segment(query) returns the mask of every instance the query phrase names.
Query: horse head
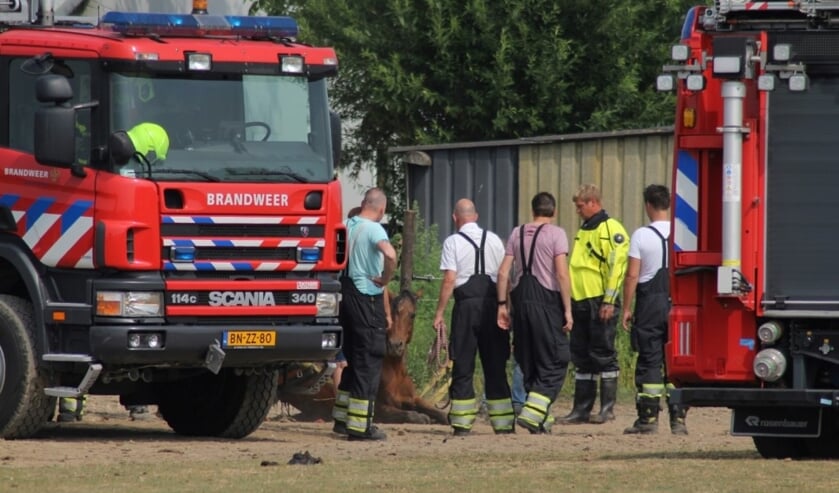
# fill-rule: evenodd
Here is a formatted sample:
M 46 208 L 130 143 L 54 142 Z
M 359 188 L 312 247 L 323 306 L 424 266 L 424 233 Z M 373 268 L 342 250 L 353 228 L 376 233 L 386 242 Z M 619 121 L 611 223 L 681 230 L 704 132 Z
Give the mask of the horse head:
M 387 332 L 387 355 L 401 358 L 405 355 L 406 349 L 412 338 L 417 307 L 417 299 L 415 295 L 407 290 L 402 290 L 397 297 L 391 296 L 391 311 L 392 323 Z

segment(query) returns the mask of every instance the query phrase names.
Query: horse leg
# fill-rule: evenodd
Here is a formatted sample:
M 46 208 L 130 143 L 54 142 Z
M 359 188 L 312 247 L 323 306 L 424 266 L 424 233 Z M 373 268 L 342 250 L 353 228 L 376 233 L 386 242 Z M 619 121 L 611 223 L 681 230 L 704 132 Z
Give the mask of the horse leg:
M 429 402 L 419 397 L 414 397 L 413 404 L 414 407 L 417 411 L 426 415 L 435 423 L 440 424 L 448 424 L 448 414 Z
M 389 403 L 377 403 L 375 415 L 378 421 L 385 423 L 396 424 L 410 423 L 411 424 L 430 424 L 431 420 L 428 416 L 415 411 L 403 409 L 395 406 Z

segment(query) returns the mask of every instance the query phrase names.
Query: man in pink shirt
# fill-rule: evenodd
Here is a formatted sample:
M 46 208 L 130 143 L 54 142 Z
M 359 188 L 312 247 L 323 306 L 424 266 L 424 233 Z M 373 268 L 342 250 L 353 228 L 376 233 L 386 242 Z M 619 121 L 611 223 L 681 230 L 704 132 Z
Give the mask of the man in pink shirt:
M 567 235 L 563 229 L 553 224 L 556 210 L 556 200 L 550 193 L 540 192 L 531 200 L 533 221 L 513 230 L 508 240 L 504 259 L 498 273 L 498 325 L 505 329 L 514 328 L 514 356 L 522 370 L 527 398 L 516 422 L 533 433 L 548 433 L 553 420 L 549 409 L 562 387 L 570 358 L 568 335 L 573 325 L 570 294 L 571 290 L 567 264 L 568 248 Z M 510 285 L 509 273 L 514 264 L 515 268 L 511 290 L 507 292 Z M 512 321 L 508 306 L 509 302 L 513 304 Z

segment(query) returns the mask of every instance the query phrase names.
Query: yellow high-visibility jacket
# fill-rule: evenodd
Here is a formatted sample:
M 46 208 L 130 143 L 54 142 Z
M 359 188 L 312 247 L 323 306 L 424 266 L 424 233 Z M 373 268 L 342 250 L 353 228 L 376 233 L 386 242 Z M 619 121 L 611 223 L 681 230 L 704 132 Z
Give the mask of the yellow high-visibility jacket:
M 571 295 L 573 300 L 581 301 L 586 299 L 603 296 L 603 303 L 616 304 L 621 290 L 628 263 L 629 237 L 620 222 L 608 216 L 604 210 L 584 222 L 576 235 L 572 249 L 569 266 L 571 282 Z

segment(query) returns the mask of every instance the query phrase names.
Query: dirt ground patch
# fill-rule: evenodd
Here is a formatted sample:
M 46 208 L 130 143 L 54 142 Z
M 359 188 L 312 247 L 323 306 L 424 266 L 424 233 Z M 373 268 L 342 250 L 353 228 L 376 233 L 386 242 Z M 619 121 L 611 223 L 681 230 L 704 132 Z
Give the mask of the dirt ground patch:
M 728 432 L 730 413 L 727 409 L 707 408 L 692 409 L 688 416 L 689 436 L 672 436 L 665 421 L 658 434 L 644 437 L 623 435 L 622 430 L 633 422 L 634 406 L 629 402 L 618 404 L 616 421 L 601 425 L 555 426 L 551 436 L 533 436 L 520 429 L 516 435 L 495 436 L 487 422 L 479 420 L 470 436 L 454 438 L 449 427 L 438 425 L 381 425 L 388 434 L 388 441 L 374 443 L 348 442 L 331 433 L 331 423 L 298 422 L 288 416 L 282 404 L 275 406 L 266 422 L 255 433 L 242 440 L 198 439 L 178 436 L 158 417 L 133 421 L 114 397 L 91 396 L 84 421 L 76 423 L 49 423 L 36 439 L 0 441 L 0 468 L 40 467 L 58 463 L 72 466 L 168 460 L 184 461 L 210 461 L 233 457 L 243 457 L 287 463 L 296 452 L 308 451 L 325 462 L 343 461 L 350 457 L 370 459 L 391 456 L 451 455 L 453 459 L 471 451 L 499 451 L 513 456 L 532 451 L 537 445 L 547 453 L 575 449 L 585 458 L 595 459 L 612 456 L 635 457 L 704 454 L 758 458 L 750 438 L 731 437 Z M 555 414 L 560 417 L 570 409 L 570 402 L 558 402 Z

